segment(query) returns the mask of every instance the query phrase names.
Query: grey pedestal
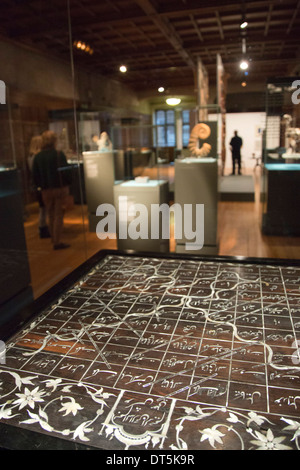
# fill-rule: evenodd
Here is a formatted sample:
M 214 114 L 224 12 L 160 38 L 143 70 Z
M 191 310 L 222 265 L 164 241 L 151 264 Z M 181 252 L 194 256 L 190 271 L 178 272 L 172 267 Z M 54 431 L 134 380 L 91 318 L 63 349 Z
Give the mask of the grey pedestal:
M 122 179 L 124 170 L 122 153 L 118 152 L 104 152 L 92 151 L 83 153 L 84 174 L 85 184 L 86 199 L 88 207 L 89 223 L 89 227 L 90 231 L 96 231 L 96 225 L 100 218 L 96 218 L 96 213 L 97 207 L 101 204 L 114 204 L 114 190 L 113 190 L 116 179 Z
M 190 242 L 183 234 L 182 238 L 176 240 L 176 253 L 198 253 L 206 255 L 214 255 L 218 253 L 217 227 L 218 209 L 218 167 L 217 160 L 213 158 L 205 158 L 201 159 L 189 158 L 175 161 L 175 203 L 181 205 L 182 209 L 186 203 L 192 205 L 193 222 L 196 220 L 196 204 L 204 204 L 204 246 L 194 246 L 193 251 L 186 249 L 186 245 Z M 194 222 L 194 231 L 197 225 Z
M 265 202 L 262 223 L 262 231 L 264 235 L 283 236 L 291 236 L 300 237 L 300 231 L 299 209 L 300 203 L 300 164 L 265 164 L 264 169 L 265 187 Z
M 154 204 L 159 205 L 164 204 L 168 204 L 168 182 L 160 180 L 151 180 L 147 183 L 137 183 L 133 181 L 124 182 L 114 186 L 114 204 L 118 216 L 121 208 L 121 215 L 117 219 L 117 228 L 118 250 L 130 250 L 152 252 L 169 252 L 169 239 L 162 239 L 161 218 L 159 224 L 158 239 L 151 238 L 151 206 Z M 127 202 L 128 209 L 131 204 L 143 204 L 147 212 L 141 216 L 137 214 L 141 221 L 147 225 L 148 229 L 147 239 L 132 239 L 128 235 L 126 239 L 121 239 L 119 235 L 120 223 L 120 217 L 124 217 L 124 211 L 122 215 L 122 207 L 125 207 L 123 202 Z M 127 221 L 127 229 L 134 218 L 125 214 Z

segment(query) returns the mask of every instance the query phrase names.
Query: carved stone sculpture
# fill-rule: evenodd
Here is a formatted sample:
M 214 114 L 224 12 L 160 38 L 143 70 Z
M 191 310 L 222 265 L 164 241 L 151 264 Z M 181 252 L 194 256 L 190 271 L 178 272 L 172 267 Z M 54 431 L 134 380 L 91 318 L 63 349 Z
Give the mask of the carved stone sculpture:
M 205 142 L 203 144 L 199 149 L 198 144 L 199 139 L 204 140 L 208 138 L 211 134 L 211 131 L 208 125 L 203 123 L 195 125 L 191 132 L 188 147 L 190 151 L 192 156 L 196 156 L 201 158 L 206 157 L 210 154 L 212 148 L 211 145 Z

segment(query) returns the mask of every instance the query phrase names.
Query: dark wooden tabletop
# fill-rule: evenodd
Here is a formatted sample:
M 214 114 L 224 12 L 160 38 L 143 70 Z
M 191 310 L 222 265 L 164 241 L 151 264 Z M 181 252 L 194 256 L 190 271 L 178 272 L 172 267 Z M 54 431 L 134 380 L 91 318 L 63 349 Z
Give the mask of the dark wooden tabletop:
M 48 298 L 48 304 L 36 303 L 41 308 L 33 318 L 6 341 L 6 351 L 0 367 L 0 446 L 7 448 L 35 448 L 37 440 L 42 448 L 77 448 L 181 451 L 204 449 L 298 449 L 300 431 L 300 345 L 300 266 L 296 263 L 220 258 L 189 258 L 182 256 L 129 255 L 112 252 L 103 255 L 84 272 L 77 271 L 69 284 L 61 284 Z

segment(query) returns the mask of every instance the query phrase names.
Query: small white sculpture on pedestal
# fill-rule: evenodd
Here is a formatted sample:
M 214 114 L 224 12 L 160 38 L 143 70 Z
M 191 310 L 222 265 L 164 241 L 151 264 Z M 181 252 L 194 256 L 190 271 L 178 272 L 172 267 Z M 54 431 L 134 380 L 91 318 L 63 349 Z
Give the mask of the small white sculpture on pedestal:
M 101 153 L 102 152 L 112 151 L 112 143 L 107 133 L 106 132 L 102 132 L 98 141 L 97 140 L 98 149 Z

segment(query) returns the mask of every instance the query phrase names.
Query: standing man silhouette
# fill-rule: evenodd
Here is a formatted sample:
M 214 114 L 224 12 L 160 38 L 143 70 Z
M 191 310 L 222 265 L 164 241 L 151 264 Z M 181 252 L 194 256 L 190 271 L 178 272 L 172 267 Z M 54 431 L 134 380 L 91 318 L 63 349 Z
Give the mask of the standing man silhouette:
M 238 174 L 241 174 L 241 148 L 243 144 L 243 140 L 238 136 L 238 132 L 236 130 L 234 133 L 234 137 L 231 139 L 230 144 L 231 149 L 232 153 L 232 164 L 233 166 L 232 175 L 235 175 L 235 170 L 236 162 L 238 165 Z

